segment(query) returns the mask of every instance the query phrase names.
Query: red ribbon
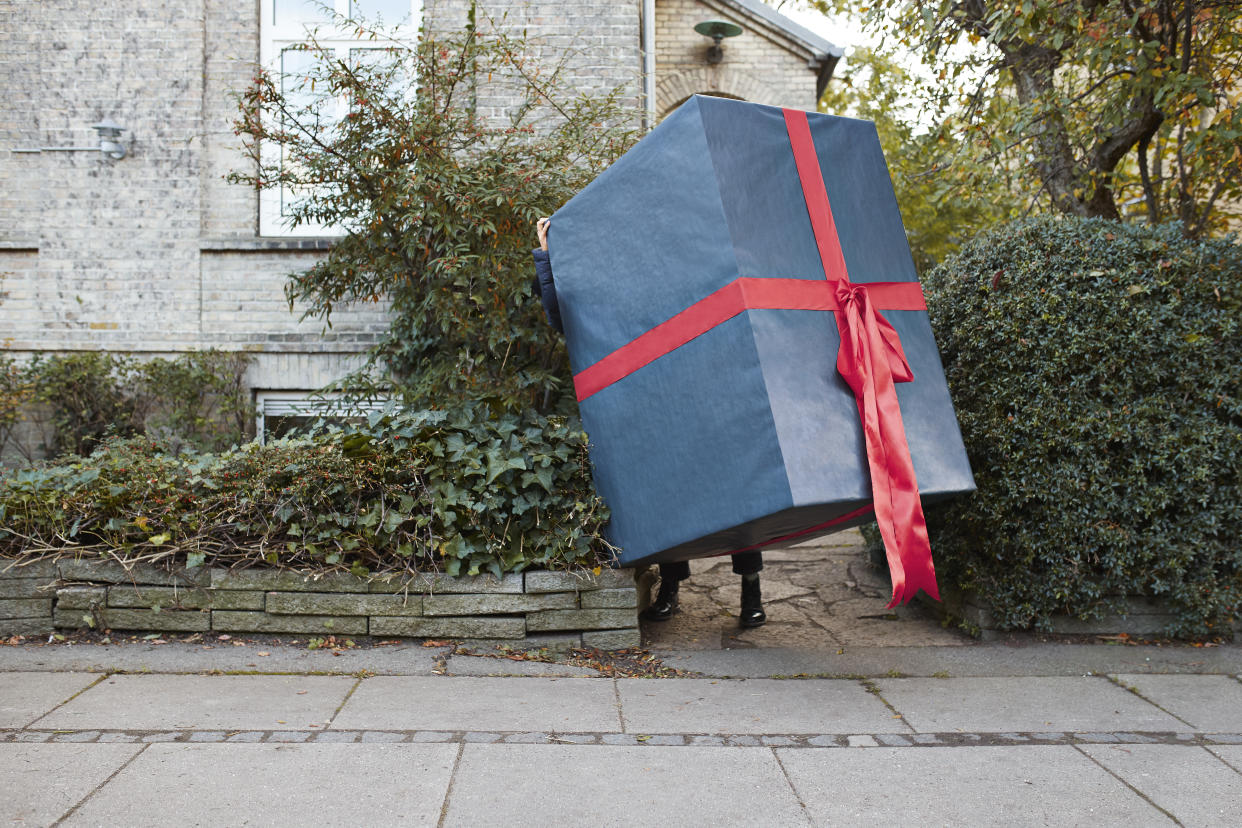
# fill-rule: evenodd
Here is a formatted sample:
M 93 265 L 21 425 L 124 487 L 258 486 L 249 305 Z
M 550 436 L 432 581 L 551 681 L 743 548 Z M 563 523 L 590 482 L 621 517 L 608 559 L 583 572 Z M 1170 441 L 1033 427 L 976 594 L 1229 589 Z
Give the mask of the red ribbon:
M 855 394 L 862 422 L 873 490 L 873 506 L 885 547 L 894 590 L 890 608 L 912 599 L 920 588 L 939 601 L 927 530 L 894 383 L 912 381 L 913 376 L 897 334 L 877 310 L 926 310 L 921 286 L 916 282 L 854 284 L 850 282 L 805 112 L 784 109 L 785 120 L 805 200 L 827 281 L 775 278 L 740 277 L 660 324 L 573 376 L 577 396 L 580 402 L 748 309 L 789 309 L 830 311 L 835 314 L 841 341 L 836 367 Z M 841 518 L 738 551 L 746 551 L 813 532 L 866 513 L 871 507 L 865 507 Z

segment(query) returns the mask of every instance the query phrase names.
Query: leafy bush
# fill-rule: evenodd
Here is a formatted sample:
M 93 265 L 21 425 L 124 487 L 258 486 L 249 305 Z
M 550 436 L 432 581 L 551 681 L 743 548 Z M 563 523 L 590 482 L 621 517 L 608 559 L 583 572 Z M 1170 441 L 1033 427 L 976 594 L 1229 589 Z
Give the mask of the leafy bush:
M 107 437 L 156 436 L 171 449 L 220 450 L 244 439 L 254 417 L 243 375 L 251 359 L 248 355 L 210 349 L 184 353 L 172 358 L 142 359 L 101 351 L 35 355 L 26 363 L 6 358 L 0 364 L 0 451 L 8 446 L 29 462 L 39 456 L 88 455 Z M 18 440 L 19 424 L 29 420 L 29 440 Z
M 371 352 L 367 371 L 344 382 L 340 391 L 396 386 L 413 407 L 439 407 L 464 401 L 495 400 L 514 411 L 533 406 L 545 411 L 575 411 L 567 353 L 530 291 L 536 218 L 553 212 L 631 145 L 638 113 L 630 90 L 587 91 L 567 49 L 552 50 L 471 3 L 468 26 L 447 31 L 441 22 L 426 26 L 413 43 L 364 20 L 337 18 L 332 24 L 376 41 L 367 61 L 341 61 L 332 42 L 321 43 L 314 31 L 293 47 L 306 53 L 307 70 L 286 77 L 260 72 L 238 98 L 240 113 L 234 127 L 246 144 L 251 165 L 230 175 L 230 180 L 260 189 L 281 187 L 295 196 L 287 207 L 291 226 L 330 224 L 346 231 L 310 269 L 291 275 L 285 292 L 310 317 L 330 320 L 333 309 L 350 302 L 381 302 L 392 311 L 389 334 Z M 347 99 L 350 111 L 335 121 L 324 116 L 324 99 Z M 510 103 L 502 110 L 487 103 L 499 97 Z
M 1177 226 L 1134 226 L 1100 220 L 1040 219 L 1002 226 L 978 238 L 924 278 L 930 312 L 979 491 L 927 513 L 940 578 L 988 599 L 1004 628 L 1044 627 L 1055 612 L 1089 619 L 1119 609 L 1119 595 L 1158 595 L 1177 613 L 1176 634 L 1206 633 L 1239 611 L 1242 580 L 1242 249 L 1228 240 L 1189 242 Z
M 164 444 L 148 438 L 108 439 L 90 457 L 13 472 L 0 480 L 0 557 L 99 554 L 124 560 L 195 566 L 256 564 L 307 571 L 400 572 L 443 571 L 451 575 L 518 571 L 533 566 L 548 568 L 603 566 L 607 551 L 597 533 L 607 515 L 591 487 L 585 435 L 572 420 L 467 408 L 454 412 L 376 412 L 365 425 L 261 445 L 253 443 L 218 454 L 170 454 Z

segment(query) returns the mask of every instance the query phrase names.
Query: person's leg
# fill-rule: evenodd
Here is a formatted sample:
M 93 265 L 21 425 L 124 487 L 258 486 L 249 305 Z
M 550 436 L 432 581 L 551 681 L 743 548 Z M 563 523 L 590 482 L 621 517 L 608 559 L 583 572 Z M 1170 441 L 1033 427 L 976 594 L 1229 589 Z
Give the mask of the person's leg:
M 659 563 L 660 585 L 657 595 L 650 605 L 640 614 L 640 618 L 649 621 L 667 621 L 678 609 L 678 596 L 680 582 L 690 577 L 690 567 L 687 561 Z
M 746 628 L 761 626 L 766 622 L 766 614 L 763 610 L 759 574 L 763 567 L 761 551 L 754 551 L 738 553 L 732 556 L 732 566 L 734 573 L 741 576 L 741 610 L 739 616 L 739 625 Z

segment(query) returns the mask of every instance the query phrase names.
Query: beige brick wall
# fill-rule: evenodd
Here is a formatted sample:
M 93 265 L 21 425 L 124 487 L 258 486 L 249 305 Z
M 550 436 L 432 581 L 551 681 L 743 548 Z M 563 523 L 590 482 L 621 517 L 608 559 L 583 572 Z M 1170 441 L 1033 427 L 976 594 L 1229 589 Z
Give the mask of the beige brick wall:
M 815 108 L 816 72 L 807 65 L 809 57 L 794 42 L 771 27 L 742 14 L 729 5 L 709 0 L 656 0 L 656 114 L 660 119 L 691 95 L 697 93 L 722 94 L 764 104 L 805 109 Z M 719 64 L 709 65 L 706 61 L 706 52 L 712 41 L 694 31 L 694 25 L 707 20 L 724 20 L 742 26 L 744 34 L 723 40 L 724 58 Z
M 212 346 L 260 354 L 252 379 L 255 388 L 316 388 L 345 371 L 386 326 L 383 309 L 374 304 L 336 309 L 331 331 L 290 311 L 282 292 L 288 273 L 310 266 L 315 244 L 259 239 L 257 195 L 223 177 L 244 162 L 230 124 L 236 110 L 231 94 L 247 85 L 260 51 L 259 0 L 170 0 L 164 4 L 115 0 L 32 0 L 0 4 L 0 88 L 6 107 L 0 122 L 0 343 L 13 351 L 99 349 L 158 354 Z M 770 28 L 740 19 L 746 34 L 727 41 L 724 63 L 709 68 L 701 57 L 709 41 L 693 32 L 694 23 L 710 18 L 739 19 L 721 0 L 656 0 L 658 115 L 694 92 L 720 92 L 760 102 L 810 108 L 814 102 L 815 74 L 792 44 Z M 622 85 L 637 123 L 641 106 L 640 0 L 493 0 L 482 4 L 499 26 L 527 33 L 548 62 L 570 54 L 567 79 L 580 89 L 601 91 Z M 108 116 L 124 126 L 129 156 L 113 163 L 92 152 L 20 154 L 13 149 L 46 146 L 91 146 L 98 141 L 89 125 Z M 518 102 L 504 77 L 480 84 L 479 108 L 488 117 L 506 118 Z M 465 20 L 466 0 L 426 0 L 428 26 L 460 26 Z

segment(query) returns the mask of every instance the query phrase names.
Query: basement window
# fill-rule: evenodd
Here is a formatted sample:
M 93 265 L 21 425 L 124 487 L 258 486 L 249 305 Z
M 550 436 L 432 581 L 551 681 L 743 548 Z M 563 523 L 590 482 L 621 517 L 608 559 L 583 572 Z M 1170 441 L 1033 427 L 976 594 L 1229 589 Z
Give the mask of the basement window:
M 362 401 L 340 398 L 335 395 L 320 395 L 310 391 L 282 391 L 278 392 L 256 392 L 257 425 L 256 434 L 260 443 L 287 436 L 295 431 L 309 427 L 321 420 L 341 424 L 365 422 L 369 413 L 382 410 L 390 400 L 382 399 Z

